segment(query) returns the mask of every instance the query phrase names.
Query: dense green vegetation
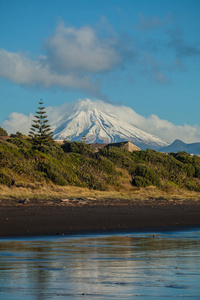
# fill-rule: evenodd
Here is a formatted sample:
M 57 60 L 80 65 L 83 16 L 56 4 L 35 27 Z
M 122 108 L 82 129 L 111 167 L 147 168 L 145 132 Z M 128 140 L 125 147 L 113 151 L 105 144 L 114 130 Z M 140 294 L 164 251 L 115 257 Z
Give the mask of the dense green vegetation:
M 5 131 L 1 126 L 0 128 L 0 136 L 8 136 L 7 131 L 6 133 L 6 129 Z
M 128 184 L 138 187 L 145 187 L 151 185 L 157 186 L 159 189 L 166 190 L 173 188 L 184 188 L 194 191 L 200 191 L 200 157 L 192 156 L 185 152 L 171 153 L 169 155 L 151 150 L 130 152 L 123 148 L 111 147 L 108 149 L 104 148 L 97 152 L 93 151 L 90 146 L 82 142 L 65 142 L 62 146 L 52 140 L 36 148 L 33 140 L 17 134 L 5 139 L 0 139 L 0 183 L 9 186 L 24 186 L 36 182 L 53 183 L 57 185 L 71 185 L 100 190 L 106 190 L 110 187 L 119 188 L 124 184 Z

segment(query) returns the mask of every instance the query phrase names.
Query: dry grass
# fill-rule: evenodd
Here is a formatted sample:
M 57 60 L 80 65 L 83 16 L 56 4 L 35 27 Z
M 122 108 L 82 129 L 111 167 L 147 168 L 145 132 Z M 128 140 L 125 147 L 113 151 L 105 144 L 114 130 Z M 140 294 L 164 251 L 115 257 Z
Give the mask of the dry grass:
M 33 184 L 28 184 L 26 187 L 22 186 L 17 187 L 13 186 L 10 188 L 4 185 L 0 185 L 0 199 L 22 199 L 26 198 L 33 199 L 44 199 L 48 200 L 68 198 L 81 198 L 92 197 L 98 199 L 103 199 L 107 198 L 112 199 L 131 199 L 135 200 L 162 199 L 168 200 L 187 199 L 195 199 L 200 200 L 200 193 L 192 192 L 182 189 L 174 189 L 169 192 L 162 191 L 152 186 L 145 188 L 135 188 L 130 185 L 126 184 L 117 190 L 112 188 L 107 191 L 102 191 L 90 190 L 87 188 L 83 188 L 72 186 L 63 186 L 49 185 L 42 183 L 35 183 Z

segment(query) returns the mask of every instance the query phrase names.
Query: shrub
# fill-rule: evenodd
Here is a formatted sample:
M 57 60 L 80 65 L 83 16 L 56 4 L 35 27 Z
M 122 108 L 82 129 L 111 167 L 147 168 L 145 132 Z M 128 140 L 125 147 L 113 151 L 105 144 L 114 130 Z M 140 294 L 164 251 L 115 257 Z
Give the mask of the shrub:
M 195 168 L 192 164 L 186 163 L 185 162 L 183 169 L 187 174 L 188 177 L 194 177 L 195 175 Z
M 33 146 L 32 145 L 28 139 L 26 139 L 15 136 L 16 137 L 7 140 L 7 142 L 9 142 L 11 144 L 15 145 L 19 148 L 21 149 L 24 148 L 29 149 Z
M 64 142 L 61 147 L 62 147 L 63 151 L 67 153 L 74 152 L 72 153 L 86 154 L 91 151 L 91 149 L 89 145 L 82 142 L 75 142 L 77 141 L 72 142 L 68 141 L 64 141 Z
M 197 178 L 200 178 L 200 166 L 196 165 L 198 166 L 195 166 L 195 175 L 193 175 Z
M 147 151 L 135 151 L 131 153 L 131 157 L 133 158 L 134 162 L 139 163 L 144 163 L 146 159 L 146 157 Z
M 181 162 L 184 163 L 190 164 L 193 163 L 193 157 L 191 155 L 184 151 L 183 152 L 179 151 L 177 153 L 173 154 L 174 157 Z
M 186 180 L 185 185 L 186 188 L 192 191 L 194 191 L 199 192 L 200 190 L 200 183 L 196 181 L 193 179 L 188 179 L 190 180 Z
M 12 138 L 23 138 L 23 134 L 21 132 L 17 131 L 16 134 L 12 134 L 11 132 L 10 136 Z
M 132 182 L 134 186 L 135 185 L 139 187 L 142 186 L 154 185 L 160 187 L 161 185 L 160 179 L 158 175 L 151 169 L 146 165 L 144 164 L 138 164 L 136 168 L 134 174 L 135 176 Z
M 61 166 L 56 165 L 52 162 L 49 160 L 43 160 L 39 161 L 37 166 L 37 170 L 41 172 L 46 173 L 48 179 L 52 180 L 55 184 L 62 185 L 66 185 L 68 184 L 67 180 L 63 177 L 62 171 L 60 167 Z
M 0 170 L 0 184 L 3 184 L 9 187 L 12 185 L 14 185 L 15 181 L 12 177 L 2 170 Z
M 64 153 L 60 145 L 58 145 L 55 141 L 51 140 L 48 141 L 47 140 L 45 144 L 33 144 L 32 148 L 34 151 L 38 151 L 43 153 L 48 154 L 56 158 L 62 158 L 62 157 Z
M 139 176 L 135 176 L 135 177 L 132 182 L 133 185 L 139 187 L 144 187 L 152 185 L 151 181 L 150 181 L 147 179 L 143 177 Z
M 112 173 L 112 175 L 116 174 L 116 169 L 114 163 L 109 160 L 105 157 L 100 157 L 97 164 L 98 169 L 102 171 L 111 175 Z
M 123 147 L 110 147 L 107 149 L 104 148 L 99 151 L 99 155 L 105 157 L 116 165 L 116 166 L 124 168 L 128 170 L 131 170 L 134 164 L 134 160 L 132 158 L 131 154 L 128 150 Z

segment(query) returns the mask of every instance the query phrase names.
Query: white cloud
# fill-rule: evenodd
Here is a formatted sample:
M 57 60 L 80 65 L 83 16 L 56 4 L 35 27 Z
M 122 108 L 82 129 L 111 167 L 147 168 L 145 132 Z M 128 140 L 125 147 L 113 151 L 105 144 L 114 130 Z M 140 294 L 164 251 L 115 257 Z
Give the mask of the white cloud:
M 5 119 L 1 125 L 9 134 L 11 133 L 15 133 L 18 131 L 22 133 L 27 135 L 31 126 L 31 123 L 33 118 L 33 114 L 31 114 L 28 116 L 25 115 L 21 113 L 13 112 Z
M 100 100 L 92 101 L 92 105 L 103 111 L 107 113 L 111 113 L 117 116 L 121 119 L 147 132 L 157 136 L 164 141 L 171 143 L 176 139 L 179 139 L 186 143 L 192 143 L 200 141 L 200 127 L 196 125 L 192 126 L 187 124 L 182 125 L 176 125 L 166 120 L 162 120 L 157 116 L 153 114 L 146 118 L 136 113 L 135 111 L 128 107 L 120 105 L 113 105 L 109 103 L 106 103 Z M 29 116 L 22 115 L 24 114 L 14 112 L 0 125 L 9 132 L 7 133 L 14 133 L 17 131 L 27 134 L 29 131 L 32 122 L 33 116 L 31 113 Z M 80 102 L 76 103 L 66 103 L 60 106 L 50 107 L 46 108 L 47 113 L 49 122 L 54 130 L 56 125 L 60 123 L 59 122 L 62 118 L 66 119 L 67 117 L 71 115 L 73 110 L 76 105 L 80 105 Z
M 60 23 L 56 29 L 55 34 L 48 39 L 44 44 L 44 48 L 47 54 L 46 58 L 51 69 L 59 73 L 78 72 L 88 72 L 97 73 L 107 71 L 111 69 L 122 62 L 122 58 L 116 48 L 117 41 L 113 38 L 107 39 L 100 39 L 97 35 L 95 31 L 89 26 L 85 26 L 79 29 L 72 27 L 65 27 L 63 23 Z
M 59 74 L 54 72 L 50 70 L 50 66 L 45 63 L 45 58 L 41 59 L 40 57 L 35 60 L 31 60 L 21 53 L 12 53 L 5 50 L 0 50 L 0 66 L 1 64 L 0 72 L 0 76 L 18 84 L 28 86 L 41 86 L 47 88 L 54 86 L 60 87 L 65 89 L 70 88 L 74 88 L 93 91 L 97 90 L 97 86 L 90 79 L 87 75 L 81 76 L 81 77 L 75 74 Z
M 110 71 L 118 65 L 124 63 L 120 53 L 117 49 L 117 40 L 114 38 L 99 38 L 97 34 L 89 25 L 78 29 L 73 27 L 65 27 L 63 23 L 60 23 L 56 29 L 55 34 L 45 41 L 43 46 L 45 54 L 39 56 L 34 59 L 30 59 L 25 53 L 16 53 L 10 52 L 4 49 L 0 49 L 0 76 L 18 84 L 26 86 L 40 86 L 46 88 L 54 86 L 65 89 L 77 89 L 89 91 L 98 94 L 99 87 L 94 79 L 96 79 L 90 75 L 97 75 L 103 72 Z
M 176 139 L 179 139 L 186 143 L 191 143 L 200 142 L 200 126 L 195 125 L 193 126 L 187 124 L 181 125 L 176 125 L 166 120 L 162 120 L 157 116 L 153 114 L 146 118 L 138 114 L 130 108 L 123 106 L 116 106 L 115 110 L 115 114 L 122 119 L 127 122 L 147 132 L 155 135 L 159 137 L 164 141 L 171 143 Z

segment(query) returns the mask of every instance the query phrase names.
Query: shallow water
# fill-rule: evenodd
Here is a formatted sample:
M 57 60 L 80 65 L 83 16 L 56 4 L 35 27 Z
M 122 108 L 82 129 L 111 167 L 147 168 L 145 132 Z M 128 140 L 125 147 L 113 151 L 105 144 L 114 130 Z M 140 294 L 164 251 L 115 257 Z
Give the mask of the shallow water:
M 0 299 L 76 299 L 80 298 L 87 299 L 171 299 L 179 297 L 186 299 L 200 299 L 200 229 L 196 230 L 158 233 L 143 233 L 80 235 L 68 236 L 4 239 L 0 239 Z

